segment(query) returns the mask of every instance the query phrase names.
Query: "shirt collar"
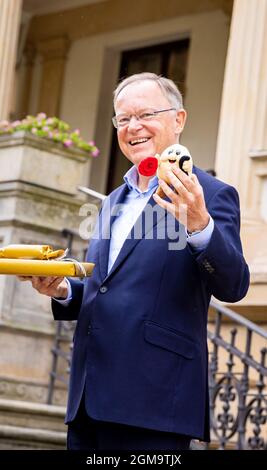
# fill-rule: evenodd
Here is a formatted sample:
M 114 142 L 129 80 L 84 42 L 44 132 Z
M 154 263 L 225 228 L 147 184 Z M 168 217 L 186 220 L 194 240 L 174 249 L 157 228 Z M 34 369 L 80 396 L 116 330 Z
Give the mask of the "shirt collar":
M 147 190 L 142 192 L 138 187 L 137 183 L 138 179 L 138 173 L 137 169 L 135 165 L 133 165 L 126 173 L 123 178 L 129 189 L 130 190 L 135 191 L 140 194 L 141 193 L 146 193 L 158 186 L 158 178 L 156 175 L 149 180 L 148 186 Z

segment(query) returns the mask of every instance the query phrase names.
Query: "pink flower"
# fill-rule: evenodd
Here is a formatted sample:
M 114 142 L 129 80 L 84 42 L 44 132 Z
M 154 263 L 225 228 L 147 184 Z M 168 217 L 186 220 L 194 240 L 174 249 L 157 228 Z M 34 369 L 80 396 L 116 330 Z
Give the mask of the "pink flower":
M 88 141 L 88 144 L 91 146 L 95 146 L 95 141 L 91 140 L 92 141 Z
M 49 131 L 49 127 L 48 126 L 44 126 L 43 129 L 43 131 L 48 132 Z
M 68 139 L 67 139 L 63 141 L 64 146 L 69 147 L 73 144 L 72 140 Z
M 98 148 L 96 148 L 96 149 L 92 151 L 92 157 L 97 157 L 98 156 L 100 152 Z
M 36 129 L 38 128 L 32 128 L 31 131 L 33 134 L 36 134 L 38 130 Z
M 42 112 L 37 115 L 37 120 L 41 120 L 46 119 L 47 115 L 44 113 Z
M 11 123 L 12 128 L 14 128 L 22 123 L 21 122 L 20 120 L 15 120 L 17 121 L 12 122 L 12 125 Z
M 73 132 L 77 135 L 79 136 L 80 134 L 80 129 L 75 129 Z

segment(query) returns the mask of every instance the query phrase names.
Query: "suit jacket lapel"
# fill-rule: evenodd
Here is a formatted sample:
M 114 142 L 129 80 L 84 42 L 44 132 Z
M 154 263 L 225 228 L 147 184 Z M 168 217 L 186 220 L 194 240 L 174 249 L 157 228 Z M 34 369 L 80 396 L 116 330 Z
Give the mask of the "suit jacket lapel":
M 128 186 L 125 184 L 115 192 L 115 194 L 110 196 L 104 203 L 99 223 L 100 244 L 99 245 L 99 261 L 100 273 L 103 280 L 107 274 L 109 253 L 111 233 L 111 226 L 115 219 L 118 214 L 118 205 L 122 203 L 128 191 Z
M 110 276 L 127 257 L 132 251 L 135 247 L 138 242 L 143 238 L 152 230 L 155 225 L 159 224 L 162 219 L 167 216 L 167 212 L 158 205 L 156 211 L 155 208 L 156 203 L 154 200 L 152 196 L 151 196 L 146 205 L 144 209 L 141 213 L 133 227 L 130 233 L 130 235 L 125 241 L 118 256 L 115 261 L 113 266 L 106 278 Z M 151 238 L 153 235 L 151 233 Z

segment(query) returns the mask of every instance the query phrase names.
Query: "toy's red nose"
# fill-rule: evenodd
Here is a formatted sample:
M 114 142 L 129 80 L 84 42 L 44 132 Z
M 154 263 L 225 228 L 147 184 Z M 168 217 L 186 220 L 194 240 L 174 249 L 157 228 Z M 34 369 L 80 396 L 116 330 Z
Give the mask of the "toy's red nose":
M 138 167 L 138 171 L 141 175 L 146 176 L 151 176 L 155 174 L 157 170 L 158 166 L 158 161 L 156 157 L 145 157 L 140 163 Z

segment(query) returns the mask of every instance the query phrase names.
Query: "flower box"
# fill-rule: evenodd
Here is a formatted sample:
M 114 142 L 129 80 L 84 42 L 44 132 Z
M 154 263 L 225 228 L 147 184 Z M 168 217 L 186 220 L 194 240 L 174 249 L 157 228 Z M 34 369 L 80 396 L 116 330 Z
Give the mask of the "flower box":
M 91 160 L 86 152 L 75 147 L 66 148 L 60 143 L 54 142 L 46 138 L 36 136 L 29 132 L 19 131 L 9 135 L 5 134 L 0 136 L 0 163 L 1 167 L 0 176 L 0 183 L 14 181 L 19 181 L 71 194 L 77 193 L 77 186 L 86 183 L 85 178 L 89 173 L 89 167 Z

